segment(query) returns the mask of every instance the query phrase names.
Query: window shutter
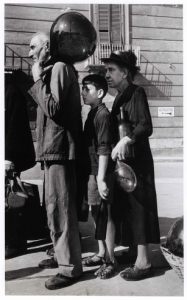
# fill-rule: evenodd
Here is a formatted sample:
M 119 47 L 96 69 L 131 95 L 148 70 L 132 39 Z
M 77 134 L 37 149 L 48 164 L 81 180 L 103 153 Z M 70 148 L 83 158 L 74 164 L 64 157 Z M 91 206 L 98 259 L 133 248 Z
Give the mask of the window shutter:
M 109 5 L 103 4 L 99 4 L 98 7 L 98 17 L 99 29 L 100 43 L 110 43 L 109 21 L 110 15 L 110 9 Z
M 120 5 L 115 5 L 117 4 L 111 5 L 103 4 L 99 4 L 98 7 L 98 19 L 99 29 L 100 43 L 105 43 L 120 44 L 121 42 L 121 18 Z
M 120 5 L 111 5 L 111 34 L 112 44 L 120 44 L 121 42 L 121 24 L 120 15 L 121 17 L 120 9 Z

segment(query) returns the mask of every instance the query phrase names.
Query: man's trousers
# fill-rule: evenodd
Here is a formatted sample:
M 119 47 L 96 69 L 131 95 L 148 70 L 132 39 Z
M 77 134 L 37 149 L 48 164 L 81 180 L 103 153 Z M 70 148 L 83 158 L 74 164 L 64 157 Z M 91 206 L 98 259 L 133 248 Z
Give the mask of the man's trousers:
M 55 252 L 55 257 L 59 266 L 59 272 L 65 276 L 72 277 L 80 276 L 82 272 L 81 249 L 79 235 L 79 227 L 76 210 L 76 188 L 75 165 L 75 161 L 45 161 L 45 200 L 48 220 L 48 224 Z

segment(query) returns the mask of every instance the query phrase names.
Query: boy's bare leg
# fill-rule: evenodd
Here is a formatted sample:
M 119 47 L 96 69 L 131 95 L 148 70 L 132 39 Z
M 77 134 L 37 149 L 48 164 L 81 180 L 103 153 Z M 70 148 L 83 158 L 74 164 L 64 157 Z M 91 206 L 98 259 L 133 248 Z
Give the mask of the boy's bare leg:
M 108 205 L 108 221 L 107 226 L 106 241 L 105 239 L 106 245 L 106 250 L 105 257 L 106 261 L 94 274 L 95 276 L 101 278 L 99 279 L 104 279 L 109 278 L 113 276 L 115 272 L 117 267 L 117 263 L 114 257 L 114 253 L 115 237 L 115 227 L 113 221 L 111 217 L 110 209 L 110 205 Z
M 98 248 L 99 246 L 98 254 L 96 254 L 100 257 L 104 257 L 103 258 L 105 257 L 106 247 L 105 241 L 99 240 L 98 241 Z M 94 226 L 96 229 L 96 223 L 97 217 L 98 207 L 100 206 L 96 205 L 92 205 L 91 207 L 92 211 L 92 215 L 94 222 Z
M 106 250 L 105 241 L 99 240 L 98 241 L 99 250 L 97 255 L 100 257 L 106 258 L 105 255 Z
M 100 257 L 101 257 L 105 258 L 106 246 L 105 241 L 102 240 L 98 240 L 98 248 L 99 246 L 98 254 L 96 254 Z M 96 224 L 94 220 L 94 225 L 96 229 Z
M 115 227 L 113 221 L 111 217 L 111 205 L 109 204 L 107 205 L 108 209 L 108 221 L 107 226 L 106 241 L 106 251 L 105 258 L 110 260 L 113 261 L 114 261 L 114 255 L 115 237 Z
M 107 226 L 106 239 L 105 241 L 101 240 L 98 240 L 98 242 L 99 250 L 97 255 L 106 259 L 113 261 L 114 259 L 114 255 L 115 237 L 115 227 L 113 221 L 111 217 L 111 205 L 109 204 L 107 205 L 108 211 L 108 221 Z M 96 207 L 93 207 L 92 205 L 92 216 L 94 220 L 94 225 L 96 228 L 96 222 L 95 211 L 94 211 Z M 97 259 L 96 257 L 95 259 Z M 93 259 L 94 261 L 94 258 Z

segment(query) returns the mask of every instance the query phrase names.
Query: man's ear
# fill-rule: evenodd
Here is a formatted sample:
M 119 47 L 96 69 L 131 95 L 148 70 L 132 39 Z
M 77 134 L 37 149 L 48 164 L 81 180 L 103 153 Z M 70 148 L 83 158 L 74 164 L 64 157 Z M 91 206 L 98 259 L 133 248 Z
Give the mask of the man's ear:
M 128 69 L 124 68 L 123 67 L 124 75 L 123 73 L 123 78 L 126 78 L 127 77 L 129 72 Z
M 51 51 L 50 50 L 50 48 L 49 41 L 46 41 L 45 47 L 47 52 Z
M 98 92 L 98 97 L 99 99 L 103 97 L 104 93 L 103 89 L 99 89 Z

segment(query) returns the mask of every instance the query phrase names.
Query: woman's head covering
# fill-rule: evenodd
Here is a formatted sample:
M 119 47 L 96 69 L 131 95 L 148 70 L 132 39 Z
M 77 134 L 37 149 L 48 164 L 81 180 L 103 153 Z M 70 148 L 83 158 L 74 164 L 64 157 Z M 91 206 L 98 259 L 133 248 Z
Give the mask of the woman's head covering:
M 127 50 L 129 51 L 115 51 L 110 54 L 110 57 L 106 58 L 101 58 L 101 61 L 105 63 L 110 62 L 116 62 L 117 64 L 121 64 L 120 63 L 128 68 L 130 68 L 138 71 L 139 69 L 140 71 L 140 67 L 136 66 L 137 58 L 133 51 Z

